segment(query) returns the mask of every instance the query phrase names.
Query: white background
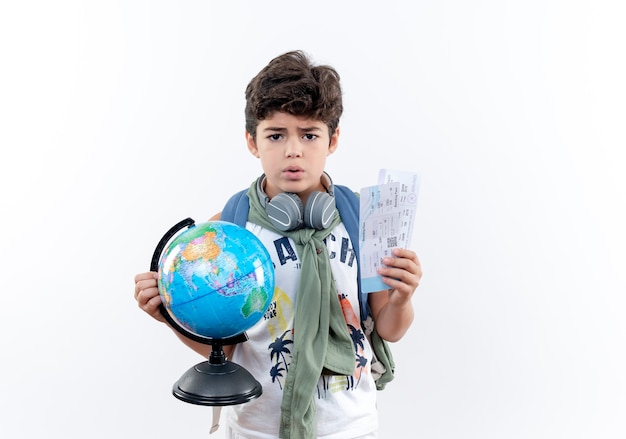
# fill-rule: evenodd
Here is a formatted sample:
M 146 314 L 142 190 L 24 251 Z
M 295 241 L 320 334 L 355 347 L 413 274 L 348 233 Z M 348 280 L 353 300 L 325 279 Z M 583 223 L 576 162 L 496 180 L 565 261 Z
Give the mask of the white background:
M 425 275 L 413 301 L 417 319 L 405 338 L 393 346 L 397 364 L 396 380 L 380 393 L 381 438 L 622 438 L 626 436 L 626 230 L 626 109 L 625 16 L 621 0 L 515 0 L 385 2 L 203 1 L 4 2 L 0 8 L 0 54 L 1 332 L 0 432 L 5 438 L 207 438 L 211 409 L 180 402 L 169 393 L 175 380 L 201 358 L 184 348 L 172 333 L 139 311 L 133 299 L 133 274 L 147 270 L 154 247 L 168 228 L 186 216 L 202 221 L 221 209 L 229 194 L 248 185 L 261 169 L 244 145 L 244 86 L 271 58 L 288 50 L 304 49 L 318 62 L 332 64 L 341 73 L 346 97 L 339 151 L 329 158 L 328 170 L 337 182 L 358 189 L 375 183 L 379 167 L 421 172 L 422 181 L 413 246 L 422 260 Z

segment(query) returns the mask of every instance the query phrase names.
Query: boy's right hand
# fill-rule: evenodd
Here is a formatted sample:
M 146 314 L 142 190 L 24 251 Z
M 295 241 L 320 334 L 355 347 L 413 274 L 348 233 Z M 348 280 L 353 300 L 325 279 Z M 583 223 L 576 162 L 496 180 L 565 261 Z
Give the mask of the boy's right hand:
M 135 275 L 135 288 L 134 297 L 141 309 L 155 319 L 161 322 L 165 322 L 165 319 L 160 312 L 161 298 L 159 294 L 157 283 L 158 275 L 156 272 L 146 272 Z

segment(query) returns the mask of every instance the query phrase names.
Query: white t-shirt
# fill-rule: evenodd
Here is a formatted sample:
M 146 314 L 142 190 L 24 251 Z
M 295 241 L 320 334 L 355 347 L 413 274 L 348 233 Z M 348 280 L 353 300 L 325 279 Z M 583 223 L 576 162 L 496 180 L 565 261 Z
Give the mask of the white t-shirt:
M 247 331 L 248 340 L 236 346 L 232 361 L 246 368 L 262 385 L 263 393 L 259 398 L 244 404 L 233 406 L 228 414 L 228 424 L 234 438 L 257 439 L 274 439 L 278 437 L 281 412 L 282 391 L 293 350 L 293 323 L 296 293 L 301 269 L 300 259 L 292 240 L 249 222 L 246 227 L 262 241 L 268 250 L 275 267 L 275 288 L 273 300 L 264 317 L 252 328 Z M 318 383 L 315 398 L 317 410 L 317 428 L 318 438 L 331 439 L 344 439 L 362 436 L 376 432 L 378 427 L 378 417 L 376 407 L 376 387 L 370 369 L 372 350 L 361 328 L 357 281 L 357 261 L 346 229 L 342 223 L 333 229 L 325 241 L 329 253 L 332 272 L 348 329 L 355 343 L 355 369 L 352 376 L 322 376 Z

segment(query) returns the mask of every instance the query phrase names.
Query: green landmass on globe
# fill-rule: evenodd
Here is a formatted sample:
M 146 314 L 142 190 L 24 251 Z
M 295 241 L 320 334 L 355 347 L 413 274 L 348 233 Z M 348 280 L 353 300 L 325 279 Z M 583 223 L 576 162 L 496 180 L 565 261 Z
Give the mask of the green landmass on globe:
M 274 268 L 268 252 L 258 238 L 243 227 L 223 221 L 210 221 L 195 225 L 178 235 L 167 247 L 160 258 L 158 285 L 163 304 L 173 319 L 188 331 L 206 338 L 226 338 L 243 333 L 261 319 L 272 301 L 274 290 Z

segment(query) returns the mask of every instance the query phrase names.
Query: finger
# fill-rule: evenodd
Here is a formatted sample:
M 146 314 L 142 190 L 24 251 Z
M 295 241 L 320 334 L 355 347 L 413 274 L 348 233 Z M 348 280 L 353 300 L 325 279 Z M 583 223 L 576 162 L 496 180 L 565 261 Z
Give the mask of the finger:
M 379 272 L 383 277 L 398 282 L 403 285 L 407 285 L 413 288 L 413 289 L 417 287 L 419 280 L 417 275 L 406 270 L 401 268 L 382 268 Z M 395 284 L 389 286 L 395 287 L 399 287 L 402 285 Z
M 152 314 L 153 313 L 157 311 L 162 303 L 162 300 L 160 294 L 159 296 L 155 296 L 149 299 L 146 303 L 144 307 L 145 310 Z
M 156 319 L 160 321 L 165 321 L 165 319 L 161 313 L 161 309 L 162 301 L 161 296 L 157 296 L 152 298 L 148 301 L 143 309 L 150 315 Z
M 140 273 L 136 275 L 134 280 L 135 282 L 136 283 L 143 280 L 152 279 L 157 279 L 158 277 L 158 273 L 156 272 L 143 272 L 145 273 Z
M 392 251 L 393 256 L 397 257 L 402 258 L 410 259 L 414 261 L 417 261 L 417 256 L 415 252 L 411 250 L 403 248 L 397 247 L 399 248 L 394 248 Z
M 153 301 L 160 302 L 161 298 L 157 288 L 148 288 L 150 289 L 141 290 L 137 296 L 136 299 L 139 307 L 145 310 L 148 305 Z
M 157 280 L 153 279 L 149 279 L 147 280 L 143 280 L 136 283 L 136 290 L 141 290 L 158 287 L 158 283 Z
M 152 289 L 157 289 L 158 291 L 158 284 L 156 280 L 154 279 L 148 279 L 146 280 L 142 280 L 136 283 L 135 288 L 135 299 L 137 299 L 138 295 L 143 291 L 151 290 Z
M 142 306 L 144 305 L 152 299 L 156 297 L 160 297 L 158 288 L 154 287 L 156 288 L 152 288 L 144 289 L 140 290 L 136 297 L 136 299 L 139 305 Z
M 393 268 L 402 269 L 414 274 L 417 273 L 420 268 L 416 260 L 402 257 L 384 257 L 382 263 L 388 268 Z
M 396 259 L 392 263 L 396 264 L 391 266 L 382 266 L 378 268 L 378 273 L 382 276 L 390 278 L 401 282 L 413 289 L 417 288 L 421 279 L 421 267 L 412 262 L 402 259 Z

